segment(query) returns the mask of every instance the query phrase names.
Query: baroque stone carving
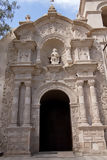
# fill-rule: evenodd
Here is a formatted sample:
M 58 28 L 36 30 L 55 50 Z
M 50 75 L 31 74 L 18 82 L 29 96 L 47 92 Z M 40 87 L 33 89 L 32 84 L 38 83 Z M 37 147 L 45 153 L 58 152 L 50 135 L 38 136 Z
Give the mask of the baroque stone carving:
M 86 35 L 87 31 L 88 30 L 84 30 L 84 28 L 75 26 L 74 29 L 74 38 L 81 39 L 83 39 L 87 37 Z
M 27 49 L 20 49 L 18 53 L 18 62 L 29 62 L 30 61 L 31 51 L 30 49 L 25 50 Z
M 50 34 L 54 34 L 57 33 L 62 35 L 63 34 L 65 36 L 69 36 L 73 37 L 73 33 L 72 28 L 71 26 L 67 26 L 65 22 L 65 24 L 56 22 L 54 23 L 47 23 L 39 27 L 39 25 L 37 29 L 39 33 L 41 36 L 42 37 L 44 37 Z
M 4 88 L 2 103 L 3 104 L 1 117 L 2 123 L 2 128 L 0 128 L 0 132 L 1 132 L 0 136 L 0 140 L 2 140 L 0 143 L 1 143 L 0 150 L 6 152 L 7 145 L 6 147 L 7 141 L 7 135 L 6 128 L 9 124 L 10 123 L 11 111 L 12 102 L 13 94 L 13 88 L 14 80 L 14 76 L 9 68 L 7 68 L 6 72 L 6 76 Z
M 105 151 L 106 150 L 104 134 L 104 130 L 107 126 L 103 126 L 100 121 L 102 115 L 104 118 L 104 124 L 107 124 L 107 88 L 105 78 L 104 66 L 102 56 L 102 49 L 98 39 L 100 37 L 102 42 L 102 37 L 95 35 L 92 39 L 91 35 L 87 39 L 87 32 L 90 32 L 91 28 L 82 20 L 72 21 L 60 15 L 51 13 L 50 15 L 47 15 L 34 22 L 20 26 L 15 33 L 16 37 L 10 45 L 8 50 L 9 50 L 7 57 L 7 68 L 5 74 L 5 82 L 2 103 L 2 126 L 0 132 L 0 150 L 3 150 L 6 154 L 6 146 L 11 154 L 16 154 L 24 153 L 28 154 L 31 149 L 29 143 L 32 145 L 30 139 L 32 139 L 35 145 L 34 149 L 38 154 L 39 150 L 39 143 L 40 113 L 41 97 L 47 92 L 51 90 L 60 90 L 67 95 L 69 100 L 68 103 L 70 107 L 72 133 L 73 151 L 77 151 L 91 153 Z M 18 91 L 21 90 L 17 84 L 25 83 L 25 86 L 20 95 Z M 19 113 L 23 119 L 19 126 L 16 115 Z M 22 111 L 18 109 L 19 102 L 20 100 L 20 109 L 22 105 L 26 108 Z M 94 86 L 95 80 L 98 80 L 98 84 Z M 96 88 L 101 95 L 97 96 Z M 36 137 L 34 141 L 32 137 L 32 129 L 33 131 L 33 136 Z M 35 43 L 36 40 L 36 44 L 31 47 L 30 43 Z M 102 110 L 103 114 L 99 115 L 99 110 Z M 92 123 L 89 124 L 88 117 L 91 119 Z M 86 112 L 88 107 L 90 108 L 90 112 Z M 35 49 L 37 46 L 37 53 L 35 53 Z M 50 57 L 50 65 L 48 59 L 49 55 Z M 88 105 L 87 101 L 90 101 L 89 106 Z M 27 40 L 33 39 L 32 42 Z M 89 99 L 85 100 L 89 95 Z M 60 55 L 61 57 L 61 65 L 60 62 Z M 88 85 L 88 91 L 86 85 Z M 21 98 L 21 96 L 23 100 L 23 104 Z M 98 98 L 100 98 L 100 103 L 98 99 Z M 23 112 L 23 115 L 20 114 Z
M 86 46 L 86 48 L 76 48 L 74 52 L 75 52 L 75 61 L 78 60 L 76 61 L 80 60 L 84 61 L 87 60 L 85 61 L 90 60 L 89 50 Z

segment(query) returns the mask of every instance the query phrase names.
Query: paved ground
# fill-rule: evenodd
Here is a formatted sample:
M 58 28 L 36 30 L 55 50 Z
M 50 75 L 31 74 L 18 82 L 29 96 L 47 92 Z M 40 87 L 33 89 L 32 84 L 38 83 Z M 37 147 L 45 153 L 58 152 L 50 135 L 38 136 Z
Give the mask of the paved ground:
M 83 157 L 75 157 L 69 158 L 71 157 L 67 158 L 51 158 L 47 157 L 49 158 L 44 158 L 30 157 L 0 157 L 0 160 L 107 160 L 107 156 L 100 156 L 102 157 L 96 156 L 85 156 Z
M 58 154 L 59 155 L 54 154 L 50 155 L 44 154 L 46 155 L 42 155 L 28 156 L 20 156 L 14 157 L 16 156 L 12 157 L 0 157 L 0 160 L 107 160 L 107 156 L 77 156 L 71 155 L 73 156 L 68 155 L 64 155 Z

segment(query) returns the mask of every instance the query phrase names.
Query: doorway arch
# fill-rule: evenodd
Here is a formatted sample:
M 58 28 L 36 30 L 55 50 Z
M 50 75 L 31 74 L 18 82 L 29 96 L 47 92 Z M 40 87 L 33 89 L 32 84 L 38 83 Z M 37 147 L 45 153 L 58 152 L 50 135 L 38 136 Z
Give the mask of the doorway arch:
M 70 107 L 69 105 L 70 101 L 67 95 L 63 91 L 59 90 L 51 90 L 47 92 L 41 97 L 40 104 L 40 151 L 72 151 L 72 137 L 71 122 L 70 111 Z

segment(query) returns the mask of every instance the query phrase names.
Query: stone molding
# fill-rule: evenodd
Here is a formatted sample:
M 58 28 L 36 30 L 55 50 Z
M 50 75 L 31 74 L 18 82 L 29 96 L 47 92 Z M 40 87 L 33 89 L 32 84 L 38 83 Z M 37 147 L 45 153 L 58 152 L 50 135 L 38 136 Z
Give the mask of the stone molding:
M 49 40 L 53 39 L 57 39 L 61 41 L 64 45 L 66 44 L 66 40 L 65 37 L 57 33 L 53 33 L 55 34 L 50 34 L 41 39 L 41 40 L 38 45 L 41 50 L 44 44 L 45 43 Z
M 100 2 L 102 3 L 98 4 L 97 9 L 99 11 L 101 11 L 102 8 L 107 6 L 107 2 Z
M 39 87 L 35 93 L 36 97 L 36 100 L 33 105 L 39 105 L 40 104 L 40 100 L 43 95 L 47 92 L 51 90 L 60 90 L 66 93 L 69 98 L 70 102 L 71 105 L 72 103 L 72 105 L 77 103 L 77 98 L 76 93 L 71 89 L 73 88 L 71 88 L 65 84 L 64 83 L 56 82 L 49 82 L 51 83 L 47 83 Z
M 13 43 L 17 49 L 22 48 L 26 49 L 30 48 L 31 49 L 35 49 L 36 45 L 36 42 L 31 40 L 25 40 L 27 41 L 19 40 L 14 40 Z
M 93 44 L 94 40 L 95 39 L 89 38 L 87 39 L 81 39 L 83 40 L 77 39 L 71 40 L 71 46 L 72 48 L 76 48 L 81 47 L 81 48 L 86 47 L 91 48 Z

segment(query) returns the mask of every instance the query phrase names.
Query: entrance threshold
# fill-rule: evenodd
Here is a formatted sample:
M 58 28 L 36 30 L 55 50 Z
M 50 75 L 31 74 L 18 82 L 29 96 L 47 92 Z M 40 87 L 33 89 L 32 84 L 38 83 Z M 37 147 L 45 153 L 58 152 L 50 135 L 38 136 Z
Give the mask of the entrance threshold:
M 66 158 L 75 157 L 74 153 L 72 152 L 74 151 L 48 151 L 50 152 L 46 151 L 44 152 L 39 152 L 39 153 L 34 155 L 35 157 L 40 158 Z

